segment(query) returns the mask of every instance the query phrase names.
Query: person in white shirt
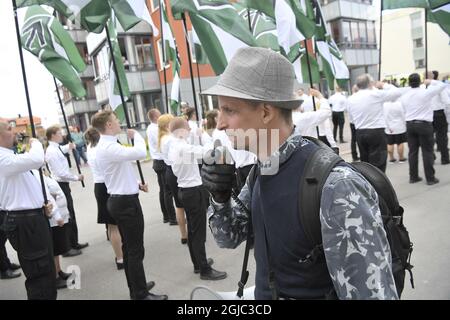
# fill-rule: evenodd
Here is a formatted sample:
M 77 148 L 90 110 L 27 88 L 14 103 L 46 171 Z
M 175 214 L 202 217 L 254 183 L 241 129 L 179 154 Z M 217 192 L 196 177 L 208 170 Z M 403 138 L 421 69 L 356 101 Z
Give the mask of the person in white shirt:
M 169 125 L 174 118 L 171 114 L 164 114 L 158 118 L 158 149 L 162 154 L 164 162 L 166 166 L 164 181 L 166 189 L 165 188 L 166 198 L 166 207 L 168 208 L 173 207 L 173 202 L 175 202 L 175 213 L 169 212 L 169 225 L 178 225 L 180 232 L 182 244 L 187 244 L 187 234 L 185 212 L 179 197 L 177 179 L 172 170 L 171 163 L 168 157 L 168 155 L 173 138 L 170 134 Z
M 127 133 L 128 139 L 134 140 L 134 146 L 130 147 L 122 146 L 118 141 L 116 136 L 122 131 L 119 120 L 113 112 L 109 110 L 97 112 L 92 118 L 92 126 L 100 132 L 101 136 L 98 144 L 95 165 L 103 174 L 109 197 L 107 201 L 108 210 L 117 223 L 122 237 L 123 249 L 124 268 L 131 299 L 136 300 L 168 300 L 167 295 L 156 295 L 149 292 L 154 282 L 147 283 L 143 265 L 144 253 L 144 219 L 139 197 L 139 189 L 148 193 L 148 185 L 140 183 L 136 176 L 132 161 L 144 159 L 147 154 L 145 140 L 134 130 L 128 128 Z
M 350 125 L 351 135 L 351 148 L 352 158 L 353 162 L 359 161 L 360 159 L 358 155 L 356 139 L 356 130 L 352 116 L 353 115 L 349 112 L 348 111 L 348 116 Z M 352 90 L 352 94 L 354 94 L 359 91 L 357 85 L 353 85 Z
M 212 144 L 201 146 L 190 145 L 187 140 L 191 130 L 186 120 L 182 118 L 176 118 L 170 122 L 170 129 L 173 139 L 169 153 L 169 158 L 172 164 L 172 169 L 177 179 L 181 201 L 186 212 L 187 223 L 188 227 L 188 246 L 195 273 L 200 273 L 200 279 L 205 280 L 219 280 L 227 278 L 226 272 L 217 271 L 211 267 L 213 259 L 207 259 L 205 247 L 206 237 L 206 214 L 209 203 L 209 194 L 203 186 L 198 165 L 206 151 L 212 150 Z
M 340 143 L 345 143 L 343 136 L 343 132 L 345 121 L 344 111 L 347 109 L 347 99 L 343 93 L 341 87 L 336 87 L 336 92 L 329 99 L 329 103 L 331 107 L 332 111 L 333 133 L 333 137 L 336 142 L 337 131 L 339 127 L 339 135 Z
M 427 88 L 420 88 L 421 79 L 419 74 L 414 73 L 409 76 L 409 84 L 411 88 L 407 93 L 402 96 L 400 100 L 405 112 L 405 119 L 407 123 L 407 136 L 409 151 L 408 159 L 409 169 L 410 183 L 415 183 L 423 180 L 418 174 L 418 152 L 420 147 L 422 151 L 423 162 L 426 180 L 428 185 L 434 185 L 440 181 L 435 177 L 433 150 L 434 141 L 433 136 L 433 109 L 431 103 L 432 98 L 437 95 L 445 89 L 446 85 L 438 81 L 427 79 L 424 82 L 425 85 L 431 85 Z
M 314 103 L 316 107 L 316 112 L 323 108 L 329 109 L 330 115 L 329 117 L 317 125 L 317 129 L 310 126 L 307 136 L 316 137 L 338 153 L 337 145 L 332 133 L 331 124 L 331 109 L 328 100 L 324 98 L 322 94 L 318 90 L 310 88 L 309 91 L 309 95 L 303 94 L 304 100 L 301 106 L 304 112 L 314 112 Z
M 162 212 L 163 218 L 163 223 L 167 223 L 175 220 L 175 211 L 172 199 L 172 195 L 166 193 L 166 189 L 170 189 L 165 184 L 165 178 L 166 166 L 163 159 L 163 155 L 158 148 L 158 125 L 157 123 L 158 119 L 161 115 L 160 110 L 153 108 L 148 111 L 147 116 L 150 122 L 151 122 L 146 131 L 148 142 L 149 147 L 150 155 L 153 161 L 152 169 L 156 172 L 159 189 L 159 197 L 160 207 Z
M 384 110 L 383 110 L 386 123 L 385 131 L 387 140 L 387 147 L 389 159 L 390 162 L 394 163 L 398 160 L 394 156 L 394 145 L 397 145 L 397 149 L 398 159 L 400 163 L 404 163 L 406 160 L 404 157 L 404 144 L 407 140 L 406 128 L 406 124 L 404 112 L 402 105 L 400 101 L 396 101 L 394 102 L 388 102 L 384 103 Z
M 360 153 L 361 161 L 370 163 L 385 172 L 387 159 L 387 144 L 384 130 L 386 126 L 383 113 L 383 104 L 389 101 L 393 101 L 400 97 L 405 91 L 397 88 L 391 88 L 387 90 L 378 90 L 383 88 L 384 84 L 380 82 L 375 83 L 370 74 L 363 74 L 357 78 L 356 84 L 360 90 L 347 99 L 348 113 L 351 114 L 356 130 L 357 141 Z
M 70 215 L 67 206 L 66 198 L 62 190 L 56 181 L 52 179 L 44 169 L 41 169 L 46 173 L 44 176 L 44 181 L 47 192 L 48 199 L 53 205 L 52 215 L 49 221 L 52 233 L 52 238 L 54 261 L 55 266 L 56 288 L 61 289 L 67 287 L 67 281 L 71 275 L 71 274 L 63 272 L 61 268 L 60 256 L 65 253 L 70 249 L 67 233 L 67 223 L 68 225 Z M 37 170 L 33 170 L 35 178 L 39 180 L 39 174 Z
M 433 124 L 435 136 L 435 140 L 437 148 L 441 155 L 441 164 L 444 165 L 450 164 L 448 145 L 448 122 L 445 114 L 446 109 L 450 107 L 450 97 L 445 90 L 433 97 L 431 102 L 434 113 L 433 116 Z M 431 75 L 427 78 L 433 79 L 437 81 L 439 75 L 438 71 L 432 71 Z
M 195 108 L 187 106 L 183 114 L 187 118 L 190 129 L 190 135 L 188 139 L 188 142 L 193 145 L 201 145 L 201 137 L 203 132 L 199 126 L 198 123 L 197 114 L 196 116 Z
M 94 182 L 94 192 L 97 204 L 97 223 L 101 224 L 105 224 L 108 238 L 115 254 L 115 263 L 118 270 L 122 270 L 124 267 L 123 261 L 122 242 L 121 236 L 116 221 L 108 210 L 107 203 L 109 196 L 105 183 L 105 179 L 100 168 L 97 168 L 96 164 L 97 146 L 100 139 L 100 133 L 95 128 L 91 127 L 85 132 L 85 139 L 88 145 L 87 150 L 87 156 Z
M 44 153 L 42 145 L 37 139 L 30 139 L 30 150 L 23 154 L 15 154 L 13 148 L 16 141 L 16 136 L 8 123 L 0 122 L 0 205 L 4 219 L 0 222 L 2 230 L 5 232 L 10 243 L 17 252 L 19 261 L 26 278 L 25 285 L 28 299 L 37 300 L 55 300 L 57 296 L 56 287 L 55 268 L 53 255 L 51 234 L 47 217 L 50 216 L 53 208 L 51 203 L 44 204 L 44 197 L 40 181 L 35 178 L 31 170 L 41 168 L 44 164 Z
M 45 158 L 52 176 L 58 183 L 66 196 L 70 215 L 69 228 L 69 242 L 71 249 L 62 256 L 69 257 L 76 256 L 82 253 L 81 249 L 87 247 L 88 243 L 79 244 L 78 229 L 72 195 L 71 196 L 70 182 L 77 181 L 81 181 L 85 178 L 81 175 L 73 174 L 70 170 L 65 156 L 69 151 L 74 149 L 75 145 L 72 143 L 60 146 L 63 140 L 62 131 L 58 125 L 47 128 L 46 135 L 48 142 L 48 146 L 45 153 Z

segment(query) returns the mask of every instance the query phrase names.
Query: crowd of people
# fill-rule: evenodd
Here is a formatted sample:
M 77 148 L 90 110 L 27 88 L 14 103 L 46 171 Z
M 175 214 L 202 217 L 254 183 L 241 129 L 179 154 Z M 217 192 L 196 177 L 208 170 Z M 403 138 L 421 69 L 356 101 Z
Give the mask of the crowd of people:
M 238 51 L 215 86 L 204 93 L 218 96 L 220 109 L 207 112 L 205 123 L 197 121 L 195 109 L 182 103 L 182 117 L 163 113 L 152 107 L 148 113 L 147 142 L 136 130 L 128 129 L 126 135 L 132 146 L 123 146 L 116 137 L 122 132 L 119 120 L 112 111 L 104 110 L 93 115 L 90 128 L 83 135 L 70 127 L 71 142 L 63 145 L 63 132 L 60 126 L 50 126 L 46 132 L 46 150 L 37 139 L 30 139 L 28 151 L 21 154 L 13 152 L 16 137 L 7 123 L 0 123 L 0 263 L 2 280 L 18 277 L 20 267 L 25 274 L 28 299 L 56 299 L 58 289 L 66 287 L 71 275 L 62 271 L 60 257 L 79 256 L 89 243 L 80 243 L 70 183 L 84 180 L 83 175 L 71 173 L 66 155 L 75 148 L 77 164 L 83 159 L 92 172 L 99 224 L 105 224 L 118 270 L 124 270 L 131 300 L 167 300 L 168 295 L 151 293 L 154 281 L 148 282 L 144 270 L 144 218 L 139 198 L 139 192 L 148 192 L 148 184 L 138 180 L 132 162 L 147 158 L 147 145 L 157 178 L 162 222 L 179 227 L 181 244 L 187 246 L 195 273 L 203 280 L 223 280 L 228 274 L 212 267 L 214 260 L 207 255 L 205 247 L 208 222 L 219 247 L 235 248 L 246 239 L 249 232 L 253 232 L 256 264 L 255 299 L 312 299 L 332 298 L 347 299 L 397 299 L 392 270 L 390 250 L 381 220 L 376 193 L 368 182 L 350 167 L 337 165 L 328 176 L 320 199 L 324 259 L 299 263 L 312 249 L 298 221 L 298 181 L 302 176 L 307 155 L 318 148 L 303 137 L 316 137 L 339 154 L 339 143 L 344 143 L 345 111 L 350 122 L 353 161 L 361 160 L 372 164 L 384 172 L 388 161 L 409 162 L 409 179 L 412 184 L 422 180 L 418 173 L 418 148 L 422 150 L 426 184 L 431 185 L 438 183 L 433 166 L 435 140 L 443 164 L 449 164 L 446 111 L 450 106 L 450 86 L 438 80 L 438 72 L 432 72 L 422 84 L 419 74 L 410 74 L 409 87 L 398 88 L 390 84 L 375 81 L 367 74 L 359 76 L 348 99 L 339 87 L 328 100 L 318 89 L 294 90 L 295 79 L 291 64 L 279 54 L 260 48 L 246 48 Z M 5 246 L 7 238 L 18 254 L 20 265 L 12 264 L 7 257 Z M 255 135 L 243 139 L 236 130 L 257 131 Z M 347 224 L 350 216 L 356 227 L 366 226 L 358 233 Z M 267 175 L 263 170 L 277 162 L 278 169 Z M 347 250 L 339 250 L 338 242 L 353 243 Z M 373 271 L 378 275 L 377 284 L 367 280 Z M 247 179 L 253 167 L 257 168 L 254 182 Z M 348 239 L 339 238 L 340 231 L 348 229 Z M 405 141 L 409 148 L 407 159 L 404 150 Z M 215 161 L 205 161 L 205 155 L 210 155 Z M 44 184 L 39 183 L 42 171 Z M 397 159 L 393 147 L 397 145 Z M 350 215 L 341 215 L 346 209 Z

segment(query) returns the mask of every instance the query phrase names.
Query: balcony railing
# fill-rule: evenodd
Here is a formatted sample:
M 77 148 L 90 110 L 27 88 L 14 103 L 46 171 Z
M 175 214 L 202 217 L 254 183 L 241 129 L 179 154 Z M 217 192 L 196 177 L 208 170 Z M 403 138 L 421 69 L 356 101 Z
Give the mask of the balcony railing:
M 337 43 L 338 47 L 341 49 L 377 49 L 377 45 L 376 43 L 358 42 L 351 42 L 345 41 L 347 42 L 341 42 Z

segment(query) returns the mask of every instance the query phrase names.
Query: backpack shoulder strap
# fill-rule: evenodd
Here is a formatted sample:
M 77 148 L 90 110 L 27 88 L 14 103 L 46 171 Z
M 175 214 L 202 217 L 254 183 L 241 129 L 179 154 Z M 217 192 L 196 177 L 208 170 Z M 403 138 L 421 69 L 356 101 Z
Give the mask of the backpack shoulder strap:
M 320 211 L 320 205 L 322 190 L 323 186 L 331 171 L 338 163 L 345 160 L 340 157 L 330 148 L 317 139 L 308 137 L 306 138 L 320 147 L 310 154 L 306 162 L 303 175 L 300 180 L 300 189 L 299 201 L 300 219 L 306 235 L 308 239 L 315 247 L 322 244 L 321 224 L 319 215 Z

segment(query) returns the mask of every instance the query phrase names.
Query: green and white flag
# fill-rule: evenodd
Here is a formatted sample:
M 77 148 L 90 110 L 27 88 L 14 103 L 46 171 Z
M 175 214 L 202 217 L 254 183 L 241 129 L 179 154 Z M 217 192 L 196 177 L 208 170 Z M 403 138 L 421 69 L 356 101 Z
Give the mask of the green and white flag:
M 314 1 L 314 7 L 315 12 L 316 30 L 315 45 L 321 59 L 323 71 L 328 82 L 330 89 L 334 91 L 334 84 L 335 80 L 338 82 L 339 86 L 344 88 L 346 87 L 346 83 L 350 76 L 348 68 L 343 60 L 343 56 L 332 37 L 325 23 L 320 5 L 317 1 Z
M 428 21 L 436 23 L 440 26 L 442 30 L 450 36 L 450 1 L 446 0 L 428 0 L 429 4 L 429 8 Z
M 109 0 L 116 16 L 124 30 L 127 31 L 138 23 L 143 20 L 147 22 L 152 28 L 153 34 L 154 36 L 158 36 L 159 32 L 154 23 L 151 17 L 148 9 L 145 0 Z
M 240 48 L 248 46 L 256 46 L 256 42 L 248 27 L 248 22 L 243 19 L 238 13 L 235 7 L 227 1 L 219 0 L 172 0 L 172 11 L 175 17 L 179 18 L 182 13 L 188 12 L 193 26 L 207 55 L 213 69 L 217 76 L 222 74 L 235 52 Z
M 164 65 L 168 59 L 172 64 L 172 72 L 173 78 L 171 90 L 170 101 L 170 107 L 173 114 L 177 114 L 179 103 L 180 81 L 180 77 L 179 77 L 181 65 L 179 57 L 175 38 L 171 27 L 169 21 L 166 8 L 164 0 L 160 2 L 162 10 L 162 28 L 164 36 L 164 45 L 165 53 L 166 57 L 163 57 Z
M 296 76 L 298 82 L 309 85 L 311 83 L 309 75 L 308 60 L 306 54 L 306 49 L 299 46 L 298 49 L 299 54 L 297 58 L 292 62 Z M 316 58 L 312 54 L 308 53 L 309 55 L 309 62 L 311 70 L 312 83 L 320 83 L 320 72 L 318 63 Z
M 197 64 L 210 64 L 210 63 L 206 54 L 206 53 L 203 48 L 197 34 L 196 35 L 195 29 L 192 29 L 192 34 L 194 49 L 195 55 L 195 59 Z
M 111 15 L 111 9 L 112 7 L 125 32 L 142 20 L 147 21 L 152 27 L 154 34 L 157 35 L 158 31 L 151 18 L 145 0 L 17 0 L 17 7 L 19 8 L 34 5 L 47 5 L 52 7 L 69 19 L 78 23 L 88 32 L 101 33 Z
M 112 109 L 112 110 L 116 112 L 117 116 L 122 123 L 125 118 L 125 105 L 123 108 L 119 108 L 122 104 L 120 95 L 120 91 L 117 79 L 119 79 L 125 101 L 127 101 L 131 95 L 130 92 L 124 66 L 121 52 L 117 37 L 114 16 L 108 22 L 108 28 L 110 32 L 111 43 L 113 48 L 110 48 L 110 55 L 112 51 L 110 59 L 114 58 L 116 65 L 117 71 L 117 75 L 115 74 L 112 60 L 110 60 L 110 73 L 109 77 L 110 81 L 109 98 L 109 103 Z
M 21 38 L 22 46 L 38 58 L 55 78 L 57 78 L 75 97 L 84 97 L 86 92 L 78 73 L 85 70 L 86 66 L 79 52 L 72 39 L 68 33 L 54 16 L 39 6 L 32 6 L 27 10 L 24 23 L 21 32 Z
M 278 35 L 275 20 L 267 15 L 261 11 L 255 9 L 249 8 L 243 3 L 238 3 L 232 4 L 237 10 L 239 15 L 246 21 L 250 28 L 251 25 L 251 31 L 258 47 L 269 48 L 277 52 L 281 51 L 278 42 Z

